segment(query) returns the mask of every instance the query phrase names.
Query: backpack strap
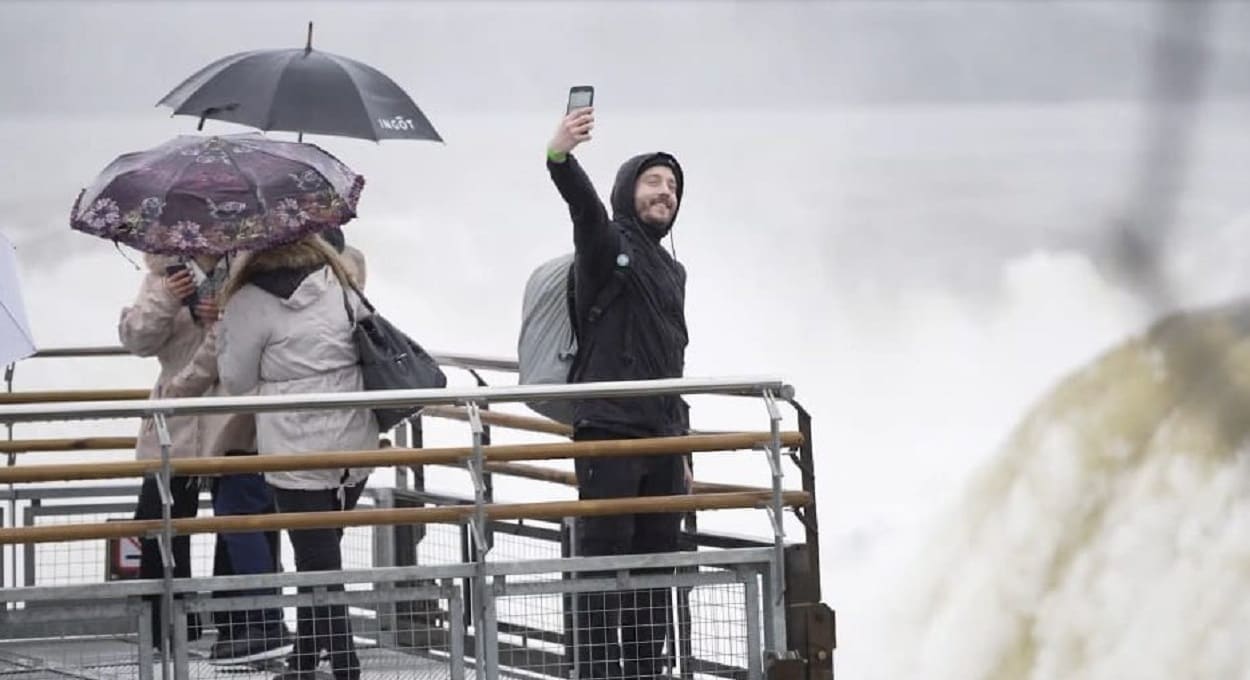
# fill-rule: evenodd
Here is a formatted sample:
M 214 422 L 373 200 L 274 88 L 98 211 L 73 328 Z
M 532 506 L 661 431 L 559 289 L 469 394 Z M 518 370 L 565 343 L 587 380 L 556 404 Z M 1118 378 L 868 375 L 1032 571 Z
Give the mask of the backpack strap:
M 575 296 L 575 283 L 576 259 L 568 265 L 566 272 L 566 302 L 567 312 L 573 332 L 573 336 L 576 341 L 580 335 Z
M 608 281 L 600 290 L 588 311 L 588 323 L 595 324 L 604 312 L 619 295 L 624 288 L 629 269 L 632 265 L 633 251 L 627 234 L 621 230 L 618 241 L 619 251 L 616 257 L 612 274 Z
M 628 269 L 632 264 L 633 251 L 624 232 L 619 232 L 619 248 L 612 275 L 609 280 L 600 290 L 594 300 L 588 313 L 587 322 L 592 325 L 597 322 L 605 310 L 624 289 Z M 566 302 L 574 339 L 580 347 L 582 343 L 580 338 L 581 332 L 575 297 L 575 282 L 576 258 L 568 270 L 566 286 Z M 575 382 L 581 366 L 582 353 L 578 351 L 573 357 L 566 380 L 571 383 Z

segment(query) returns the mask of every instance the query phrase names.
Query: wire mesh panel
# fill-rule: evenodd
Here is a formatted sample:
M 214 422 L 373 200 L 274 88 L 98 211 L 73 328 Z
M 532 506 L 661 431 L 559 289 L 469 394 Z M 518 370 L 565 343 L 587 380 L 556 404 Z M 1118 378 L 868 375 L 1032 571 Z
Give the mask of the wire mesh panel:
M 520 582 L 496 579 L 494 584 L 495 606 L 498 616 L 499 673 L 514 672 L 559 678 L 672 677 L 711 677 L 755 680 L 761 677 L 760 611 L 759 592 L 755 574 L 734 572 L 680 573 L 669 571 L 643 575 L 588 573 L 578 578 Z
M 369 526 L 349 527 L 344 530 L 340 545 L 343 566 L 344 570 L 368 568 L 374 566 L 374 528 Z M 361 510 L 372 509 L 379 507 L 373 497 L 362 495 L 356 508 Z
M 96 583 L 107 580 L 138 577 L 138 556 L 141 544 L 138 536 L 123 539 L 50 543 L 19 546 L 23 559 L 22 582 L 28 586 L 70 585 Z M 53 504 L 33 504 L 23 509 L 24 526 L 63 526 L 133 519 L 135 501 L 101 503 L 84 494 L 83 502 L 64 502 Z M 215 539 L 214 535 L 197 535 L 189 537 L 191 576 L 210 576 L 213 570 Z M 211 516 L 211 504 L 203 497 L 199 512 L 200 516 Z
M 211 678 L 222 672 L 240 680 L 272 677 L 275 672 L 296 671 L 310 679 L 320 677 L 348 680 L 401 679 L 460 680 L 465 677 L 463 605 L 460 588 L 448 582 L 435 586 L 410 587 L 376 584 L 373 590 L 332 590 L 323 586 L 296 594 L 222 598 L 202 597 L 180 603 L 186 611 L 219 618 L 224 612 L 251 612 L 250 626 L 236 627 L 233 636 L 220 634 L 217 638 L 180 645 L 176 664 L 185 671 L 185 678 Z M 433 603 L 431 608 L 415 613 L 410 606 L 412 602 Z M 270 617 L 265 612 L 281 612 L 281 618 Z
M 429 565 L 455 564 L 465 561 L 467 548 L 467 536 L 463 526 L 443 524 L 413 526 L 413 540 L 416 546 L 416 564 Z
M 524 560 L 557 558 L 562 556 L 562 536 L 559 525 L 546 522 L 530 521 L 501 522 L 489 522 L 492 542 L 488 560 L 495 562 L 510 562 Z
M 77 678 L 108 680 L 149 680 L 154 677 L 154 661 L 147 608 L 136 601 L 127 604 L 42 607 L 37 606 L 0 612 L 0 672 L 4 677 L 24 679 Z M 105 636 L 96 634 L 103 624 L 118 632 Z
M 676 595 L 680 604 L 676 629 L 682 670 L 688 673 L 730 678 L 750 677 L 743 672 L 759 662 L 761 625 L 759 593 L 756 581 L 752 579 L 743 582 L 741 588 L 725 584 L 678 588 Z

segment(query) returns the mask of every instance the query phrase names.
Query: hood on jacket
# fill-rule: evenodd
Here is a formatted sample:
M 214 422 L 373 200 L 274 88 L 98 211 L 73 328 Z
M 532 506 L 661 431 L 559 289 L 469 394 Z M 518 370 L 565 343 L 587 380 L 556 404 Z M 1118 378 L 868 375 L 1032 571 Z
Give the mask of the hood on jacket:
M 327 264 L 324 254 L 304 241 L 297 242 L 253 254 L 246 265 L 248 272 L 248 282 L 283 300 L 285 305 L 300 309 L 317 300 L 328 286 L 328 277 L 311 275 L 322 270 L 329 276 L 334 276 Z
M 614 219 L 630 221 L 642 229 L 656 240 L 661 239 L 671 230 L 681 206 L 684 186 L 684 174 L 676 158 L 670 154 L 663 152 L 653 152 L 638 155 L 628 160 L 619 167 L 611 195 L 611 202 Z M 664 165 L 673 170 L 676 180 L 676 196 L 677 202 L 668 225 L 661 227 L 643 222 L 637 214 L 635 201 L 637 180 L 646 169 L 656 165 Z

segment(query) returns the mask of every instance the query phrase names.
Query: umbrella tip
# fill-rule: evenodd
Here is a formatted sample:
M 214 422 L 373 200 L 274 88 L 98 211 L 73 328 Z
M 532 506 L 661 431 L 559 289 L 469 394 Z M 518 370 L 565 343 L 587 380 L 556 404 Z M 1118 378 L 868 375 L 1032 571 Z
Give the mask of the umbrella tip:
M 310 21 L 308 22 L 307 39 L 305 50 L 307 52 L 312 51 L 313 23 L 314 22 Z

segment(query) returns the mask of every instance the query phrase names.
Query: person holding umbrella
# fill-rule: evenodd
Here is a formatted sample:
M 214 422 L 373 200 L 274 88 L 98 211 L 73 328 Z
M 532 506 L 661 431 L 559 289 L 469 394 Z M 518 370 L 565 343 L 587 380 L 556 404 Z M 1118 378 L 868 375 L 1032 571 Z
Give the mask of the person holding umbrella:
M 162 371 L 153 397 L 201 395 L 208 375 L 220 375 L 223 385 L 233 385 L 217 369 L 217 295 L 232 270 L 223 254 L 262 249 L 307 238 L 352 219 L 364 179 L 316 146 L 267 140 L 257 134 L 210 137 L 182 136 L 148 151 L 123 155 L 110 164 L 91 186 L 81 193 L 71 215 L 71 228 L 148 252 L 149 271 L 136 303 L 124 311 L 118 334 L 132 353 L 161 357 Z M 169 419 L 172 456 L 216 455 L 237 446 L 252 449 L 252 436 L 232 429 L 214 434 L 196 418 Z M 144 576 L 189 577 L 189 544 L 175 538 L 174 565 L 162 565 L 155 542 L 145 542 Z M 193 516 L 198 505 L 198 487 L 192 479 L 174 478 L 172 515 Z M 155 478 L 146 480 L 136 517 L 159 518 L 162 508 Z M 139 456 L 159 456 L 161 446 L 153 423 L 146 423 L 140 437 Z M 285 643 L 286 629 L 261 626 L 265 653 Z M 167 624 L 156 610 L 153 639 L 162 639 Z M 250 621 L 264 623 L 281 618 L 263 615 Z
M 200 327 L 207 329 L 194 355 L 163 387 L 161 396 L 168 398 L 226 395 L 219 381 L 216 358 L 216 322 L 219 316 L 216 301 L 234 259 L 229 257 L 199 256 L 185 262 L 166 256 L 147 255 L 146 259 L 160 272 L 173 271 L 166 275 L 166 286 L 190 307 L 194 306 L 193 317 Z M 249 664 L 281 656 L 292 649 L 292 640 L 279 607 L 258 610 L 214 611 L 213 618 L 219 634 L 209 653 L 209 662 L 218 665 Z M 280 570 L 280 537 L 277 531 L 217 534 L 214 552 L 213 576 L 245 575 L 275 573 Z M 262 475 L 255 473 L 231 473 L 211 478 L 212 509 L 216 516 L 259 515 L 276 511 L 273 496 Z M 211 424 L 201 440 L 204 456 L 256 456 L 254 417 L 248 414 L 200 416 L 200 421 Z M 264 596 L 281 594 L 278 588 L 214 592 L 212 597 Z M 195 286 L 191 267 L 210 267 L 215 275 L 206 278 L 209 286 Z
M 136 356 L 158 358 L 160 372 L 151 393 L 153 399 L 169 397 L 168 386 L 187 366 L 207 335 L 204 320 L 216 319 L 217 311 L 212 290 L 224 282 L 225 262 L 213 256 L 204 256 L 185 265 L 175 257 L 147 255 L 145 259 L 149 269 L 141 284 L 135 301 L 121 311 L 118 333 L 122 346 Z M 250 415 L 228 418 L 186 416 L 167 419 L 171 458 L 180 458 L 213 455 L 215 446 L 239 449 L 253 449 L 254 429 Z M 196 516 L 200 488 L 197 478 L 176 476 L 171 479 L 172 516 L 176 518 Z M 135 520 L 158 519 L 163 515 L 156 475 L 147 475 L 143 480 L 134 516 Z M 163 566 L 158 542 L 151 537 L 141 540 L 140 578 L 161 578 Z M 144 419 L 137 439 L 136 458 L 157 459 L 161 458 L 158 433 L 153 419 Z M 174 577 L 191 576 L 189 536 L 175 536 L 172 547 Z M 154 641 L 161 640 L 163 628 L 160 607 L 154 607 L 152 622 Z M 205 279 L 205 285 L 197 288 L 190 265 L 214 273 Z M 190 618 L 189 636 L 198 639 L 200 632 L 196 620 Z M 210 384 L 200 384 L 199 395 L 212 391 Z M 197 289 L 204 294 L 194 303 Z
M 339 255 L 320 236 L 307 236 L 297 241 L 249 254 L 223 293 L 224 307 L 218 330 L 218 365 L 223 384 L 230 393 L 274 394 L 352 392 L 364 390 L 363 376 L 353 335 L 354 320 L 368 313 L 352 290 L 354 283 Z M 306 452 L 372 449 L 378 445 L 378 424 L 370 409 L 257 413 L 258 449 L 263 456 Z M 321 652 L 326 652 L 336 680 L 358 680 L 361 673 L 345 605 L 299 607 L 295 652 L 288 659 L 289 673 L 281 677 L 302 678 L 315 671 Z M 281 512 L 316 512 L 354 509 L 371 469 L 346 467 L 341 469 L 265 473 Z M 342 569 L 341 529 L 289 529 L 298 571 L 336 571 Z

